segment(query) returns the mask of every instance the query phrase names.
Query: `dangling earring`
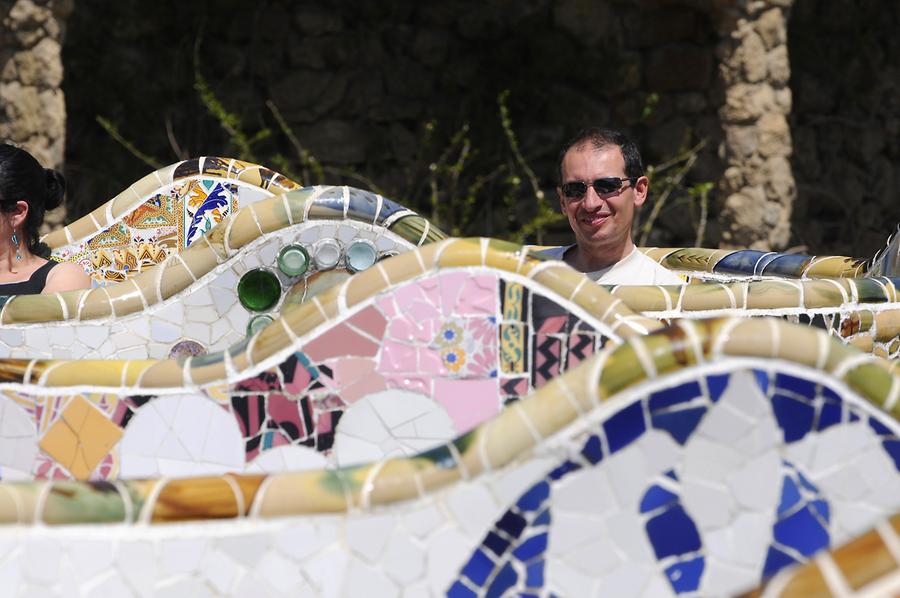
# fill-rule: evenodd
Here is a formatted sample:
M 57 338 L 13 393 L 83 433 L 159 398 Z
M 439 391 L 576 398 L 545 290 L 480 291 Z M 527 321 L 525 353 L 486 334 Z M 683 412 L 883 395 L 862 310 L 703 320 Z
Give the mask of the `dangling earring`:
M 20 252 L 20 243 L 17 236 L 14 231 L 11 238 L 12 243 L 15 248 L 16 252 L 15 257 L 16 261 L 22 261 L 22 255 Z

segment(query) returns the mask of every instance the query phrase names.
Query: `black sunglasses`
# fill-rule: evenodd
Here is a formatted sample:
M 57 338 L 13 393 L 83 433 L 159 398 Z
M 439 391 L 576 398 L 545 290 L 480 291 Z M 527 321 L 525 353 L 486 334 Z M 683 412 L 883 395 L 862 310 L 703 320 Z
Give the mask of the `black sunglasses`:
M 626 181 L 630 182 L 632 188 L 640 177 L 629 177 L 625 178 L 613 177 L 606 177 L 593 180 L 590 184 L 598 195 L 610 194 L 619 191 Z M 573 181 L 561 185 L 561 191 L 566 198 L 573 199 L 581 199 L 587 193 L 588 187 L 588 183 L 584 181 Z

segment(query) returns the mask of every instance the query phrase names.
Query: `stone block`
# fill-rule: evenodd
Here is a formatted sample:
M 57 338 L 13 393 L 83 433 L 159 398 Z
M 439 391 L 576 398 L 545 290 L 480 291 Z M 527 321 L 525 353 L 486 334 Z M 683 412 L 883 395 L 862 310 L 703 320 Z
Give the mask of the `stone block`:
M 615 15 L 610 3 L 593 0 L 561 0 L 555 4 L 553 13 L 555 24 L 570 34 L 579 41 L 588 46 L 597 45 L 609 35 L 609 31 L 615 26 Z
M 786 45 L 782 45 L 773 49 L 768 53 L 766 58 L 769 81 L 774 85 L 785 85 L 789 82 L 790 76 L 790 63 L 788 53 L 788 49 Z
M 330 119 L 321 121 L 300 130 L 300 139 L 321 162 L 336 164 L 358 164 L 365 160 L 369 143 L 368 132 L 361 126 L 345 121 Z
M 755 28 L 758 32 L 767 49 L 772 49 L 776 47 L 787 43 L 787 24 L 785 16 L 781 9 L 776 7 L 768 10 L 759 15 L 755 24 Z
M 702 91 L 707 89 L 711 83 L 713 68 L 713 59 L 710 49 L 688 44 L 672 44 L 651 51 L 645 65 L 645 82 L 649 91 Z
M 789 125 L 784 115 L 776 112 L 767 112 L 761 116 L 757 123 L 757 127 L 759 132 L 759 143 L 758 148 L 759 152 L 763 157 L 776 156 L 786 156 L 790 154 L 791 150 L 791 142 Z

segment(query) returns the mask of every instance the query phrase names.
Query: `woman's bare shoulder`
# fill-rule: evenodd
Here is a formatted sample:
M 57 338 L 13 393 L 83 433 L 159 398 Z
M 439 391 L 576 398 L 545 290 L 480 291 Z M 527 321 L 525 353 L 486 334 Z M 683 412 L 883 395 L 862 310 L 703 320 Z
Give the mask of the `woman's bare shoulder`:
M 42 293 L 49 293 L 83 289 L 87 289 L 91 287 L 91 278 L 80 265 L 72 262 L 62 262 L 52 268 L 48 274 L 46 283 Z

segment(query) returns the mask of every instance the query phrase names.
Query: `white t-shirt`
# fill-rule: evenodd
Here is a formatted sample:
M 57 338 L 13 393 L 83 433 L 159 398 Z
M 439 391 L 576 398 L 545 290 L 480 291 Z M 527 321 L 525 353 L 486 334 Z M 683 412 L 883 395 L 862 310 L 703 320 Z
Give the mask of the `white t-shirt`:
M 685 281 L 672 271 L 665 268 L 634 247 L 632 251 L 621 260 L 605 268 L 596 271 L 584 273 L 589 277 L 600 284 L 611 285 L 684 285 Z M 551 259 L 562 260 L 566 251 L 575 245 L 569 245 L 542 250 L 537 254 Z

